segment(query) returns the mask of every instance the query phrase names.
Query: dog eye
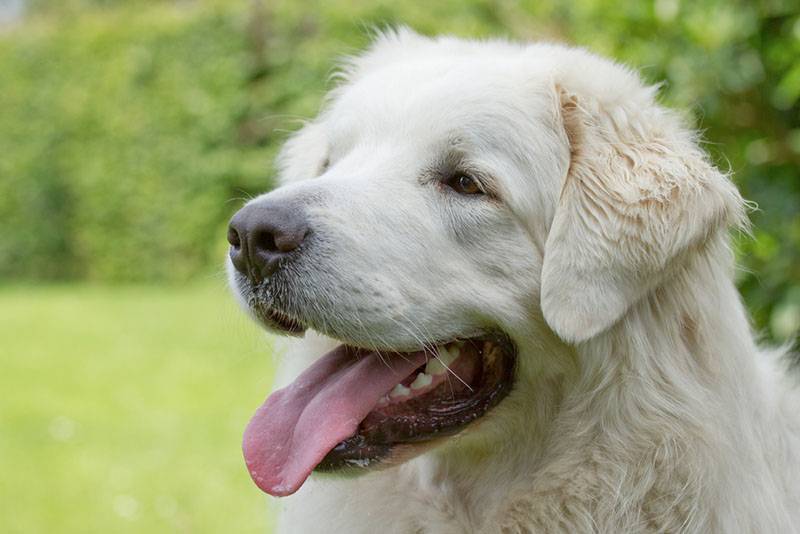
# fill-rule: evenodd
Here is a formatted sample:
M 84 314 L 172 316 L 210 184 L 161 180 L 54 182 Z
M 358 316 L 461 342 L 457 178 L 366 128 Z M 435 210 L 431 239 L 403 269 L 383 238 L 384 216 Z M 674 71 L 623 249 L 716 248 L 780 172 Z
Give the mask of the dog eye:
M 328 169 L 330 165 L 330 157 L 328 156 L 322 161 L 317 171 L 317 176 L 319 176 L 325 173 Z
M 477 181 L 473 178 L 463 173 L 456 174 L 445 183 L 447 185 L 459 194 L 468 195 L 482 195 L 483 193 Z

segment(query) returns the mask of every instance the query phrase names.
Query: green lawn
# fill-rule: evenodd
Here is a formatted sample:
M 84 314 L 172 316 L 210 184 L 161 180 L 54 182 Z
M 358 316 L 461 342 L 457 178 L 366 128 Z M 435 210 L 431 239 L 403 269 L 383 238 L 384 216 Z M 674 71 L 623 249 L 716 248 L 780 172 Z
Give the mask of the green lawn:
M 138 532 L 235 533 L 265 532 L 269 520 L 266 500 L 248 478 L 240 452 L 240 438 L 247 421 L 268 390 L 274 362 L 264 335 L 238 310 L 221 282 L 184 288 L 142 287 L 5 287 L 0 292 L 0 533 L 119 533 Z

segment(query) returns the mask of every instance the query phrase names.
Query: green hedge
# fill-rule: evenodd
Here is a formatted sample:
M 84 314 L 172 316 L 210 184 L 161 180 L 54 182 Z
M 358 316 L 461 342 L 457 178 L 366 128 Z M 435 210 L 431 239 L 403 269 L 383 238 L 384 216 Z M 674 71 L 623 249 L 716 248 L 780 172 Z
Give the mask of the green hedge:
M 367 28 L 401 22 L 427 33 L 566 40 L 615 57 L 640 69 L 651 83 L 664 81 L 664 101 L 690 110 L 720 165 L 731 169 L 744 194 L 763 208 L 752 213 L 756 240 L 740 239 L 740 285 L 760 328 L 784 338 L 800 325 L 800 61 L 800 18 L 794 2 L 779 0 L 761 3 L 658 1 L 621 4 L 607 0 L 513 2 L 482 0 L 451 0 L 424 5 L 408 1 L 194 1 L 30 0 L 25 18 L 0 30 L 0 275 L 5 279 L 182 280 L 217 270 L 224 248 L 224 224 L 242 198 L 269 188 L 272 174 L 270 162 L 286 131 L 317 111 L 336 57 L 359 50 L 369 41 Z
M 229 208 L 225 203 L 237 188 L 263 177 L 263 152 L 237 143 L 239 119 L 247 113 L 248 100 L 245 91 L 247 56 L 236 15 L 212 8 L 186 12 L 156 7 L 139 11 L 119 10 L 89 14 L 60 25 L 48 20 L 36 21 L 5 38 L 0 49 L 0 82 L 3 113 L 0 117 L 0 143 L 3 147 L 0 211 L 9 228 L 0 237 L 0 275 L 31 277 L 85 277 L 102 280 L 184 278 L 212 262 L 212 243 Z

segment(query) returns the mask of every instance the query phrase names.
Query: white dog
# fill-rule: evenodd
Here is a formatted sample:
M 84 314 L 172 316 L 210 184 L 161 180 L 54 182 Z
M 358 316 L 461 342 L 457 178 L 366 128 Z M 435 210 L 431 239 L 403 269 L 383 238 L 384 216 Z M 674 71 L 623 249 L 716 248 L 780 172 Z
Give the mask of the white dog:
M 257 411 L 244 436 L 244 456 L 256 485 L 281 499 L 280 532 L 304 533 L 758 532 L 785 533 L 800 530 L 800 402 L 779 354 L 759 352 L 733 281 L 728 229 L 745 225 L 744 203 L 729 179 L 712 165 L 678 115 L 656 104 L 654 90 L 625 68 L 584 51 L 561 46 L 421 37 L 405 29 L 380 36 L 369 50 L 349 62 L 323 113 L 290 139 L 279 160 L 283 187 L 250 201 L 230 222 L 230 279 L 243 305 L 267 327 L 306 337 L 290 343 L 279 389 Z

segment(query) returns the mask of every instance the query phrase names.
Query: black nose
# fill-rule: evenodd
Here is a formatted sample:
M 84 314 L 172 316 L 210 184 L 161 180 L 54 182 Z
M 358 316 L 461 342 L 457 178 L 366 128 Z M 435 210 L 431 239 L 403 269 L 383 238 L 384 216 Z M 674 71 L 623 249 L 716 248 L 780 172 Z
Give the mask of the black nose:
M 230 221 L 227 238 L 230 244 L 230 257 L 235 268 L 255 283 L 260 282 L 274 273 L 282 260 L 299 247 L 308 233 L 308 224 L 304 211 L 296 205 L 262 200 L 250 204 L 238 211 Z

